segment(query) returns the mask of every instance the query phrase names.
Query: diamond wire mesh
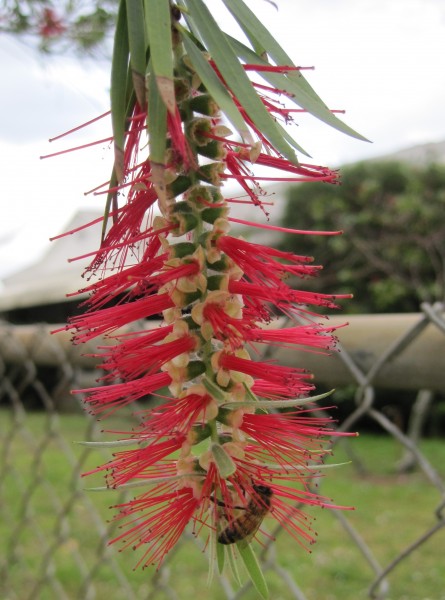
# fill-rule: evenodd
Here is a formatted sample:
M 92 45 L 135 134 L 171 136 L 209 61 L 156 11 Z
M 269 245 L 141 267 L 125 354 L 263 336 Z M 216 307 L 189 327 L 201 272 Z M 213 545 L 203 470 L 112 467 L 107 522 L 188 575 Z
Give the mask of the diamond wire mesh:
M 122 553 L 106 542 L 116 535 L 116 524 L 107 522 L 109 504 L 122 502 L 123 496 L 96 500 L 99 496 L 87 491 L 80 474 L 103 462 L 91 448 L 73 444 L 74 440 L 96 440 L 100 428 L 99 424 L 79 410 L 72 413 L 79 400 L 69 396 L 69 390 L 87 385 L 94 378 L 88 361 L 57 336 L 49 336 L 49 326 L 20 327 L 4 323 L 0 327 L 0 408 L 1 412 L 0 513 L 1 518 L 0 597 L 6 600 L 111 598 L 111 600 L 145 598 L 185 600 L 189 598 L 246 599 L 256 597 L 249 582 L 237 589 L 224 577 L 215 576 L 210 588 L 206 586 L 206 575 L 191 567 L 193 556 L 206 570 L 206 560 L 198 555 L 205 551 L 191 534 L 177 546 L 158 572 L 132 571 L 134 557 L 130 551 Z M 404 433 L 375 403 L 376 390 L 374 385 L 380 371 L 412 344 L 430 323 L 442 333 L 445 351 L 445 323 L 442 305 L 423 305 L 418 321 L 398 339 L 394 339 L 367 371 L 359 366 L 344 347 L 339 354 L 356 387 L 356 408 L 341 425 L 344 430 L 359 429 L 362 417 L 369 418 L 406 449 L 405 461 L 416 463 L 428 485 L 437 490 L 437 504 L 431 514 L 421 515 L 424 528 L 420 534 L 410 534 L 411 523 L 406 523 L 408 543 L 385 564 L 374 554 L 372 540 L 365 539 L 346 513 L 336 510 L 329 512 L 347 535 L 348 543 L 369 567 L 368 595 L 372 598 L 391 599 L 391 584 L 397 577 L 397 568 L 413 554 L 437 539 L 445 526 L 445 481 L 419 448 L 419 430 Z M 273 537 L 283 544 L 285 555 L 289 552 L 289 544 L 282 541 L 283 534 L 277 529 L 264 545 L 259 556 L 276 592 L 276 597 L 303 600 L 308 599 L 298 581 L 298 571 L 282 564 L 282 549 L 277 552 Z M 433 395 L 432 391 L 420 389 L 415 406 L 427 408 Z M 336 598 L 325 591 L 312 600 Z M 439 566 L 443 555 L 439 544 L 437 556 Z M 124 420 L 127 427 L 132 426 L 129 414 Z M 357 598 L 348 594 L 346 585 L 343 598 Z M 351 458 L 360 467 L 350 446 Z M 71 414 L 64 414 L 68 405 Z

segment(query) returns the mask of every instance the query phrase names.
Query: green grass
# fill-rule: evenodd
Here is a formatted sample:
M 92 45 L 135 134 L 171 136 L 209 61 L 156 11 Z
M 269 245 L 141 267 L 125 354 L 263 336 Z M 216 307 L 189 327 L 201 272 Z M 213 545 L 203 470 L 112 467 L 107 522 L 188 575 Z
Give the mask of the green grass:
M 44 414 L 28 414 L 21 428 L 13 429 L 15 435 L 9 440 L 11 429 L 9 414 L 3 410 L 0 414 L 0 437 L 3 453 L 0 469 L 0 562 L 6 562 L 7 570 L 4 576 L 6 591 L 2 597 L 25 600 L 29 597 L 44 566 L 60 581 L 68 598 L 88 598 L 88 593 L 82 586 L 87 573 L 82 573 L 75 556 L 80 555 L 93 573 L 92 579 L 97 599 L 124 600 L 128 595 L 120 587 L 114 566 L 101 558 L 103 553 L 114 556 L 138 599 L 146 597 L 152 587 L 153 571 L 132 570 L 138 558 L 131 550 L 121 553 L 102 545 L 90 504 L 100 513 L 99 522 L 105 523 L 112 515 L 109 506 L 118 500 L 114 492 L 84 494 L 81 488 L 103 484 L 100 474 L 81 481 L 67 458 L 66 452 L 72 452 L 74 460 L 81 462 L 80 471 L 86 471 L 105 461 L 107 456 L 96 450 L 90 451 L 72 442 L 86 438 L 86 418 L 80 415 L 64 416 L 50 422 Z M 440 495 L 419 471 L 402 477 L 394 474 L 395 465 L 403 450 L 390 437 L 363 435 L 348 442 L 367 469 L 368 475 L 359 475 L 352 464 L 328 471 L 321 482 L 320 492 L 334 499 L 336 503 L 356 507 L 345 515 L 371 548 L 380 565 L 385 565 L 434 524 L 434 510 L 440 502 Z M 310 555 L 284 533 L 279 535 L 276 545 L 279 564 L 291 573 L 309 600 L 363 600 L 373 577 L 372 571 L 334 515 L 329 510 L 317 510 L 314 527 L 318 532 L 318 541 Z M 445 528 L 403 561 L 389 577 L 391 588 L 389 600 L 445 600 L 445 580 L 443 572 L 443 557 L 445 553 Z M 180 600 L 222 600 L 226 597 L 216 582 L 207 588 L 207 561 L 197 546 L 190 542 L 182 545 L 168 563 L 172 573 L 170 583 Z M 445 443 L 439 440 L 425 440 L 420 448 L 445 477 Z M 281 577 L 275 571 L 268 571 L 267 576 L 273 600 L 286 600 L 292 597 Z M 59 590 L 44 582 L 35 597 L 41 600 L 59 599 Z M 339 445 L 335 452 L 335 463 L 347 460 L 345 450 Z M 58 434 L 47 437 L 50 427 L 64 436 L 68 448 L 61 446 Z M 242 599 L 252 600 L 258 596 L 251 590 Z M 156 591 L 156 600 L 169 598 L 161 591 Z M 53 561 L 46 562 L 48 552 Z

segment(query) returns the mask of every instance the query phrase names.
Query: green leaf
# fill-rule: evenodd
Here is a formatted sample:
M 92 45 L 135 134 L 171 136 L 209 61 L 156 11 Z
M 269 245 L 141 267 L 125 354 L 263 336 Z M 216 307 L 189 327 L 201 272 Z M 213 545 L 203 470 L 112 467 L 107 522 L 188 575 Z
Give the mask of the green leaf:
M 269 598 L 269 590 L 260 565 L 254 552 L 250 544 L 245 545 L 237 544 L 238 550 L 253 584 L 260 595 L 266 600 Z
M 147 128 L 149 135 L 150 160 L 160 164 L 164 164 L 165 160 L 166 141 L 167 129 L 167 108 L 161 97 L 155 78 L 153 71 L 148 75 L 148 99 L 147 122 Z
M 124 168 L 123 159 L 124 154 L 122 145 L 121 149 L 115 144 L 114 150 L 115 152 L 115 159 L 114 164 L 110 178 L 110 187 L 113 191 L 108 192 L 105 207 L 101 238 L 102 243 L 105 239 L 110 211 L 114 212 L 113 221 L 116 217 L 116 212 L 118 208 L 117 195 L 116 186 L 122 181 Z M 129 68 L 127 74 L 127 80 L 125 98 L 125 102 L 127 107 L 124 119 L 122 121 L 124 133 L 124 138 L 123 145 L 125 145 L 125 133 L 128 128 L 129 118 L 132 114 L 136 99 L 136 96 L 133 87 L 133 82 Z M 119 168 L 121 172 L 119 178 L 117 174 Z
M 232 409 L 236 410 L 241 407 L 252 407 L 268 409 L 281 408 L 289 408 L 303 405 L 323 399 L 331 395 L 336 390 L 329 390 L 331 391 L 319 395 L 305 398 L 300 398 L 288 400 L 260 400 L 255 397 L 253 393 L 250 393 L 251 400 L 248 400 L 236 402 L 230 402 L 221 404 L 221 408 L 228 409 Z
M 226 37 L 233 47 L 235 51 L 238 50 L 238 55 L 251 64 L 255 64 L 268 65 L 269 63 L 261 59 L 251 50 L 230 36 L 226 34 Z M 309 157 L 309 153 L 297 143 L 295 139 L 277 122 L 275 124 L 283 138 L 295 149 Z M 268 75 L 276 75 L 275 87 L 279 89 L 285 90 L 287 83 L 283 74 L 275 74 L 267 72 L 266 74 L 260 73 L 266 80 Z M 246 60 L 243 55 L 249 56 L 250 60 Z M 278 84 L 279 76 L 281 78 Z M 274 81 L 270 81 L 273 85 Z
M 146 58 L 147 42 L 145 32 L 144 13 L 143 0 L 126 0 L 126 6 L 128 26 L 128 32 L 130 52 L 130 62 L 132 71 L 134 87 L 139 104 L 142 108 L 146 105 L 145 82 Z
M 147 444 L 149 440 L 143 439 L 128 439 L 108 441 L 76 441 L 75 443 L 82 446 L 93 448 L 116 448 L 121 447 L 138 445 Z
M 242 586 L 242 583 L 238 567 L 237 558 L 235 553 L 235 549 L 232 544 L 231 546 L 225 548 L 227 552 L 228 559 L 228 563 L 230 568 L 230 571 L 233 577 L 234 582 L 240 587 Z M 218 546 L 225 547 L 218 543 Z
M 188 10 L 185 4 L 185 0 L 177 0 L 176 4 L 182 9 L 182 14 L 187 24 L 188 28 L 195 38 L 200 44 L 201 42 L 199 32 L 195 25 L 193 21 L 189 16 Z M 204 48 L 201 49 L 204 50 Z
M 105 205 L 104 213 L 104 217 L 102 226 L 101 237 L 101 242 L 103 242 L 106 235 L 109 216 L 110 210 L 114 210 L 117 206 L 117 195 L 115 191 L 108 193 Z M 113 167 L 110 179 L 110 188 L 113 189 L 118 185 L 118 181 L 116 173 L 116 169 L 117 168 Z
M 334 468 L 341 467 L 351 464 L 351 461 L 345 461 L 347 462 L 329 464 L 311 465 L 286 465 L 285 468 L 286 472 L 291 471 L 314 471 L 314 473 L 325 470 Z M 272 470 L 283 471 L 283 464 L 264 463 L 264 466 Z
M 207 7 L 202 0 L 186 0 L 186 4 L 189 10 L 189 16 L 194 22 L 210 54 L 226 83 L 228 87 L 240 103 L 256 127 L 282 155 L 294 163 L 298 162 L 293 149 L 283 138 L 275 122 L 269 114 L 237 58 L 235 53 Z
M 370 141 L 352 129 L 335 116 L 316 93 L 301 73 L 297 71 L 288 73 L 284 78 L 273 73 L 262 72 L 261 76 L 280 89 L 285 89 L 294 95 L 293 100 L 300 106 L 319 119 L 346 134 L 364 141 Z M 222 0 L 254 47 L 262 46 L 277 65 L 288 66 L 295 66 L 290 58 L 263 24 L 257 18 L 253 12 L 246 6 L 242 0 Z M 248 59 L 243 49 L 244 54 L 243 59 L 252 64 L 269 64 L 251 50 Z M 287 78 L 291 84 L 291 88 L 283 87 L 274 83 Z M 231 37 L 231 43 L 238 48 L 238 53 L 244 45 Z
M 115 150 L 115 166 L 117 179 L 121 182 L 123 175 L 123 154 L 125 138 L 127 99 L 126 87 L 121 84 L 128 79 L 127 78 L 129 59 L 129 45 L 126 8 L 125 0 L 121 0 L 118 11 L 113 53 L 111 72 L 111 90 L 110 94 L 112 127 L 113 131 Z
M 232 459 L 229 455 L 221 445 L 214 442 L 211 446 L 211 451 L 213 455 L 215 462 L 217 468 L 221 477 L 225 479 L 231 475 L 236 471 L 236 467 Z
M 221 575 L 223 572 L 225 561 L 225 546 L 216 542 L 216 555 L 218 570 L 218 571 Z M 216 535 L 215 537 L 214 535 L 215 539 L 216 541 Z
M 251 136 L 247 126 L 241 114 L 236 106 L 227 90 L 222 83 L 201 52 L 187 35 L 183 34 L 182 39 L 185 49 L 196 72 L 207 90 L 224 113 L 227 118 L 238 132 L 242 138 L 247 143 L 251 143 Z
M 156 79 L 160 94 L 169 111 L 174 114 L 176 110 L 174 83 L 173 58 L 171 12 L 169 0 L 145 0 L 145 5 L 146 23 L 151 55 L 152 66 Z

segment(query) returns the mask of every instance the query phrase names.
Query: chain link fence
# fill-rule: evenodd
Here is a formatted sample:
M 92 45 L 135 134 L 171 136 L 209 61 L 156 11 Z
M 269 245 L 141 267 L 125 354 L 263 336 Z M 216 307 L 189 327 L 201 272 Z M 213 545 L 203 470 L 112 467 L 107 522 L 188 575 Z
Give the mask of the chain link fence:
M 1 453 L 0 468 L 0 597 L 4 600 L 63 599 L 173 599 L 182 600 L 206 598 L 241 600 L 258 597 L 249 582 L 237 589 L 227 578 L 214 574 L 213 583 L 207 584 L 207 564 L 205 550 L 191 534 L 178 545 L 158 571 L 133 570 L 135 558 L 131 550 L 120 553 L 118 547 L 107 543 L 116 535 L 116 524 L 110 520 L 109 506 L 124 500 L 114 492 L 94 493 L 85 489 L 89 485 L 80 475 L 108 459 L 110 454 L 99 455 L 99 450 L 73 443 L 100 439 L 101 424 L 82 412 L 79 399 L 70 395 L 69 390 L 89 386 L 95 378 L 92 359 L 87 357 L 90 349 L 72 347 L 66 335 L 51 336 L 49 325 L 19 326 L 3 323 L 0 327 L 0 416 Z M 397 578 L 399 565 L 431 544 L 436 544 L 437 564 L 428 568 L 443 569 L 445 512 L 445 470 L 433 466 L 419 447 L 423 422 L 434 396 L 445 391 L 445 329 L 444 306 L 424 304 L 421 313 L 402 320 L 399 328 L 380 329 L 379 321 L 372 321 L 368 333 L 357 331 L 352 317 L 350 327 L 341 331 L 338 356 L 330 358 L 328 367 L 321 356 L 305 354 L 319 383 L 355 386 L 355 408 L 341 424 L 341 430 L 359 430 L 363 418 L 369 419 L 405 449 L 397 468 L 404 473 L 414 467 L 422 474 L 422 485 L 437 491 L 437 502 L 430 514 L 419 515 L 422 532 L 410 522 L 405 523 L 404 548 L 384 562 L 375 552 L 372 539 L 365 539 L 346 511 L 328 511 L 328 526 L 340 528 L 347 537 L 339 537 L 339 544 L 346 544 L 366 567 L 369 575 L 363 598 L 402 600 L 392 594 L 392 585 Z M 326 590 L 308 596 L 299 578 L 298 569 L 290 566 L 304 551 L 283 541 L 283 534 L 278 530 L 270 533 L 278 542 L 267 541 L 260 551 L 260 557 L 273 590 L 273 598 L 307 600 L 336 600 L 339 596 Z M 417 389 L 408 429 L 402 429 L 376 402 L 376 393 L 382 386 L 391 389 Z M 364 469 L 351 441 L 345 449 L 359 474 Z M 279 361 L 298 363 L 301 357 L 281 349 Z M 445 600 L 445 574 L 443 587 L 432 600 Z M 345 584 L 340 597 L 355 599 Z M 134 417 L 129 414 L 122 418 L 128 430 Z M 403 599 L 424 600 L 428 597 L 405 595 Z M 332 568 L 329 562 L 316 567 L 327 571 Z M 395 315 L 387 317 L 386 324 L 398 321 Z M 414 372 L 410 359 L 420 366 Z M 353 341 L 344 335 L 362 338 Z

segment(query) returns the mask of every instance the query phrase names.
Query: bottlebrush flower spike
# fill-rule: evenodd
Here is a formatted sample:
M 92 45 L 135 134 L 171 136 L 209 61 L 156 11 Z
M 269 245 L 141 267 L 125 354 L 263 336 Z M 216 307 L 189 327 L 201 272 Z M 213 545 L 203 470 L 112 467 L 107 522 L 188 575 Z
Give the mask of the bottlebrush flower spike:
M 58 16 L 53 9 L 49 8 L 45 8 L 42 15 L 40 25 L 39 23 L 38 33 L 44 38 L 49 38 L 61 36 L 67 29 L 62 20 Z
M 318 467 L 329 452 L 328 441 L 335 433 L 325 416 L 318 416 L 309 394 L 315 386 L 304 365 L 282 366 L 257 357 L 259 345 L 306 346 L 324 353 L 335 347 L 334 329 L 314 320 L 316 306 L 336 308 L 337 299 L 348 297 L 291 289 L 285 281 L 291 274 L 303 281 L 320 273 L 311 258 L 277 250 L 230 235 L 231 222 L 247 223 L 230 215 L 231 197 L 224 194 L 224 181 L 233 176 L 247 195 L 256 219 L 264 219 L 264 199 L 254 172 L 258 166 L 280 171 L 288 177 L 337 183 L 337 173 L 323 167 L 299 163 L 294 152 L 300 148 L 275 119 L 280 106 L 265 97 L 265 88 L 251 81 L 248 74 L 257 71 L 273 92 L 344 132 L 361 138 L 328 110 L 290 60 L 241 0 L 223 0 L 256 48 L 264 48 L 275 63 L 222 33 L 203 0 L 185 0 L 176 6 L 167 0 L 147 0 L 143 3 L 120 2 L 112 74 L 111 107 L 115 149 L 115 166 L 109 183 L 102 241 L 87 271 L 88 285 L 80 292 L 89 294 L 83 314 L 73 317 L 68 326 L 77 344 L 96 338 L 108 338 L 108 344 L 98 341 L 102 385 L 84 390 L 87 409 L 100 417 L 137 402 L 140 424 L 132 430 L 108 432 L 120 438 L 110 445 L 135 447 L 116 451 L 111 461 L 93 472 L 106 471 L 109 487 L 140 486 L 146 488 L 138 497 L 117 507 L 123 531 L 115 540 L 142 550 L 141 565 L 160 565 L 189 522 L 194 532 L 224 547 L 235 544 L 244 559 L 246 543 L 260 534 L 263 519 L 268 513 L 305 546 L 315 540 L 308 519 L 291 504 L 332 506 L 330 501 L 310 491 L 314 465 Z M 288 328 L 277 327 L 282 313 L 291 319 Z M 149 399 L 158 394 L 155 408 Z M 235 128 L 232 134 L 223 117 Z M 147 90 L 139 86 L 144 76 Z M 154 316 L 162 322 L 153 327 Z

